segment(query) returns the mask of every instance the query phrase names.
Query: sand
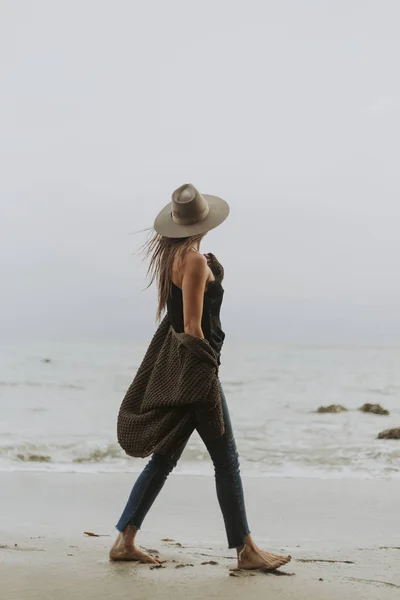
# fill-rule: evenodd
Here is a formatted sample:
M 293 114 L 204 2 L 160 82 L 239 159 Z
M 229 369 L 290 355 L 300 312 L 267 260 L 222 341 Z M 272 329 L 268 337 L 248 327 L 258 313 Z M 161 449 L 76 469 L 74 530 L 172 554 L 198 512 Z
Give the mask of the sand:
M 290 553 L 294 560 L 282 570 L 282 575 L 237 573 L 232 577 L 228 568 L 235 565 L 234 551 L 228 551 L 212 478 L 172 476 L 145 522 L 139 540 L 144 547 L 159 551 L 164 568 L 153 570 L 147 565 L 126 563 L 116 564 L 108 562 L 108 550 L 115 536 L 114 524 L 119 516 L 135 476 L 127 474 L 108 474 L 0 473 L 0 600 L 135 599 L 157 599 L 196 600 L 213 598 L 287 600 L 378 600 L 400 598 L 400 560 L 399 513 L 400 481 L 354 480 L 244 479 L 250 524 L 257 542 L 270 551 Z M 103 534 L 107 537 L 86 537 L 84 530 Z M 201 564 L 212 560 L 218 564 Z M 166 543 L 162 538 L 175 540 Z

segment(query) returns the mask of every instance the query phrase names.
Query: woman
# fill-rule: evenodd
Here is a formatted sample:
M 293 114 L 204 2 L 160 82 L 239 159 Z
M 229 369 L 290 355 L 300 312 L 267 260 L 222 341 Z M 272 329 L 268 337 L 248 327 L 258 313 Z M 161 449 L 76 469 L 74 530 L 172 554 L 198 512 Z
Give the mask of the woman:
M 152 342 L 141 367 L 121 406 L 118 434 L 121 445 L 133 456 L 144 456 L 152 453 L 152 458 L 136 482 L 117 526 L 119 534 L 110 552 L 111 561 L 128 560 L 157 563 L 159 559 L 141 551 L 136 544 L 137 533 L 146 515 L 164 484 L 168 475 L 176 465 L 191 432 L 195 427 L 199 432 L 214 463 L 217 494 L 225 524 L 229 548 L 236 548 L 239 568 L 275 570 L 290 561 L 290 556 L 281 556 L 265 552 L 258 548 L 251 537 L 247 521 L 237 452 L 226 400 L 218 379 L 218 364 L 224 338 L 219 316 L 223 295 L 223 269 L 213 255 L 201 255 L 200 243 L 205 234 L 222 223 L 229 214 L 229 205 L 218 197 L 200 194 L 190 183 L 177 189 L 172 196 L 172 202 L 165 207 L 154 221 L 155 235 L 146 246 L 152 283 L 156 278 L 158 286 L 158 318 L 167 308 L 167 315 Z M 177 380 L 194 377 L 194 371 L 197 376 L 194 386 L 179 403 L 175 401 L 179 391 L 174 385 Z M 208 391 L 210 380 L 213 393 L 203 392 L 202 385 L 206 383 Z M 144 403 L 144 398 L 152 384 L 156 386 Z M 161 412 L 163 416 L 159 427 L 153 427 Z M 162 380 L 162 399 L 156 385 Z M 217 423 L 212 433 L 206 426 Z M 192 401 L 199 387 L 201 396 Z M 161 406 L 165 394 L 169 400 Z M 179 372 L 170 372 L 178 368 Z

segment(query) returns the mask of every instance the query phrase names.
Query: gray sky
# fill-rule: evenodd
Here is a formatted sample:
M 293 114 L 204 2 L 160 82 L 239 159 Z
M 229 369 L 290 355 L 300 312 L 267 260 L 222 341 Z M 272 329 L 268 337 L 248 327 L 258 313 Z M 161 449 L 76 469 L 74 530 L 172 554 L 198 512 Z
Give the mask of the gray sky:
M 231 203 L 232 212 L 228 222 L 205 239 L 204 250 L 214 251 L 226 267 L 224 326 L 231 339 L 258 337 L 274 342 L 330 344 L 400 344 L 400 225 L 400 79 L 398 75 L 400 50 L 400 2 L 396 0 L 156 0 L 145 2 L 122 0 L 0 0 L 0 154 L 1 160 L 0 203 L 1 334 L 3 339 L 44 338 L 146 339 L 154 329 L 155 292 L 144 292 L 144 268 L 132 253 L 145 239 L 131 233 L 149 226 L 176 187 L 190 181 L 205 192 L 221 195 Z

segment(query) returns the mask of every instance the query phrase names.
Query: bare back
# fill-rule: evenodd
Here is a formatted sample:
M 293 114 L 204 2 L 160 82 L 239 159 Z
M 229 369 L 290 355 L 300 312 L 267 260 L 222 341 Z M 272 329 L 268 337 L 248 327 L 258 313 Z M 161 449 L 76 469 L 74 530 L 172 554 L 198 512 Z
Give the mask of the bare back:
M 184 328 L 185 332 L 196 337 L 205 338 L 201 327 L 204 299 L 204 294 L 208 284 L 215 279 L 213 274 L 208 264 L 207 258 L 195 249 L 190 249 L 182 265 L 180 266 L 176 257 L 172 269 L 172 282 L 178 287 L 182 289 L 183 300 Z

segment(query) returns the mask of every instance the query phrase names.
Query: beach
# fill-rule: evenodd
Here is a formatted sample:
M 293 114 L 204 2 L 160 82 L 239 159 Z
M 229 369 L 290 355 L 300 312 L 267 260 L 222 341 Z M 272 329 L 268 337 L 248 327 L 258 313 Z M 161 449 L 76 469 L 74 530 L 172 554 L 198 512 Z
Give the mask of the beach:
M 0 600 L 400 600 L 400 280 L 398 276 L 400 201 L 398 134 L 400 130 L 400 80 L 398 76 L 400 0 L 185 1 L 5 0 L 1 1 L 1 174 L 0 463 Z M 211 393 L 191 395 L 192 384 L 205 389 L 200 355 L 188 349 L 203 337 L 218 356 L 209 384 L 220 381 L 229 411 L 224 411 L 225 438 L 212 441 L 212 426 L 194 430 L 134 542 L 146 553 L 159 557 L 159 563 L 110 562 L 109 553 L 117 534 L 116 527 L 134 484 L 150 458 L 142 459 L 138 437 L 146 434 L 149 453 L 160 447 L 150 420 L 171 428 L 189 410 L 212 425 L 221 398 Z M 245 506 L 253 540 L 264 551 L 292 556 L 278 572 L 238 571 L 236 549 L 229 549 L 214 482 L 214 463 L 221 472 L 220 496 L 235 544 L 242 544 Z M 138 524 L 174 459 L 144 473 L 125 515 Z M 138 434 L 125 428 L 133 444 L 124 443 L 121 405 L 135 378 L 143 398 L 133 401 Z M 184 331 L 193 342 L 175 354 L 156 332 L 164 315 L 174 331 Z M 244 487 L 244 506 L 237 475 L 236 448 Z M 170 382 L 175 380 L 179 394 L 171 401 Z M 241 514 L 228 505 L 234 494 Z
M 286 600 L 398 599 L 400 584 L 400 545 L 398 537 L 400 484 L 399 480 L 329 480 L 281 478 L 244 478 L 250 526 L 258 544 L 267 550 L 292 554 L 292 562 L 281 570 L 281 575 L 229 571 L 235 566 L 234 551 L 226 549 L 225 533 L 211 477 L 172 475 L 145 522 L 138 541 L 143 547 L 156 552 L 164 562 L 161 569 L 151 569 L 149 565 L 108 562 L 108 552 L 115 535 L 114 525 L 130 490 L 134 474 L 78 474 L 27 472 L 0 473 L 1 504 L 0 531 L 0 596 L 2 600 L 39 599 L 75 600 L 112 598 L 116 600 L 132 597 L 138 600 L 155 599 L 264 598 Z M 86 536 L 85 531 L 100 534 L 100 537 Z

